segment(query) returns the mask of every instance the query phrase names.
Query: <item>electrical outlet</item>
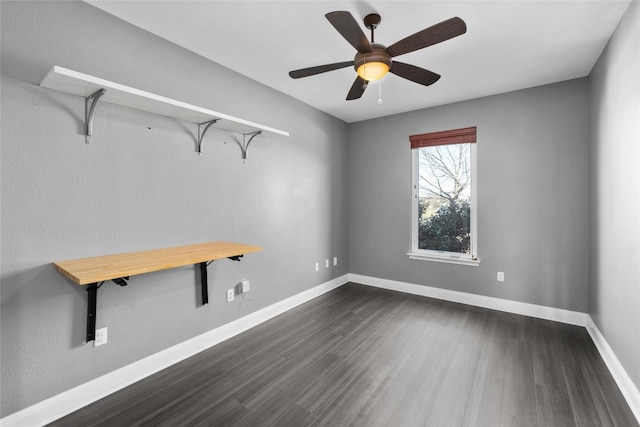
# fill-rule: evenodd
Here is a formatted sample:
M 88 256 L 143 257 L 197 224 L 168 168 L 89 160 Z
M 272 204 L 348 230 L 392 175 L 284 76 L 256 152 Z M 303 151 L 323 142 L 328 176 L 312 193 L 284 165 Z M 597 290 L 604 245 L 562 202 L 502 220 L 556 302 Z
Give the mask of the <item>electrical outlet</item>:
M 338 265 L 338 258 L 339 257 L 335 256 L 333 258 L 333 265 L 336 266 Z
M 504 282 L 505 278 L 504 277 L 504 272 L 497 272 L 497 281 Z
M 234 289 L 232 288 L 227 290 L 227 302 L 230 302 L 234 300 Z
M 319 264 L 317 261 L 315 264 L 315 270 L 316 272 L 319 271 Z
M 325 263 L 325 267 L 328 268 L 329 268 L 330 264 L 329 259 L 326 259 Z
M 105 328 L 97 329 L 95 332 L 94 347 L 96 347 L 102 345 L 107 344 L 107 327 L 103 327 Z

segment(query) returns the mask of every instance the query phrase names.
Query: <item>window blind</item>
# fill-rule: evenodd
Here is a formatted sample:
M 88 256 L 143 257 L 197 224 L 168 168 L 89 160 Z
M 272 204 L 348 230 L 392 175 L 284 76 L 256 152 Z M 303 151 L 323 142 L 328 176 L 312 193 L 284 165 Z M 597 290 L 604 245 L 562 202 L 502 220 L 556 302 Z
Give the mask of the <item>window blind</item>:
M 465 128 L 413 135 L 410 136 L 411 149 L 415 149 L 423 147 L 437 146 L 442 145 L 465 143 L 476 143 L 476 126 Z

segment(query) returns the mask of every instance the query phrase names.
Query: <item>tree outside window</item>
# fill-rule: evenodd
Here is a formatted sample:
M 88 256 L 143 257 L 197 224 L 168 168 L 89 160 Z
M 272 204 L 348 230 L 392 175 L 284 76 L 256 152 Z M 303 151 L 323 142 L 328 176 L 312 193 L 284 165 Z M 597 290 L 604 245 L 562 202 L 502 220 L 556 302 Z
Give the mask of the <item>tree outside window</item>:
M 418 148 L 418 249 L 471 254 L 471 171 L 470 144 L 462 143 Z
M 412 259 L 435 261 L 477 266 L 480 262 L 477 256 L 476 225 L 476 142 L 477 130 L 475 126 L 457 129 L 419 134 L 410 136 L 412 159 L 412 241 L 411 250 L 407 255 Z

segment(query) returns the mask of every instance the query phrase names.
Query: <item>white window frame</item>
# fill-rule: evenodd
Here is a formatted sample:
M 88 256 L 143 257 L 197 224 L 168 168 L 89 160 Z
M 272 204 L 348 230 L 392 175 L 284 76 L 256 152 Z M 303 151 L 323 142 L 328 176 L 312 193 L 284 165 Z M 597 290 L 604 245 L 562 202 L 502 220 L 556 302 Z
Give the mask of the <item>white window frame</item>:
M 419 185 L 419 158 L 418 151 L 420 148 L 411 149 L 412 196 L 412 207 L 411 222 L 412 226 L 411 241 L 411 251 L 406 254 L 410 259 L 440 262 L 473 266 L 478 266 L 480 263 L 477 250 L 477 152 L 476 143 L 470 143 L 471 171 L 470 228 L 471 234 L 470 244 L 471 248 L 471 254 L 442 251 L 418 249 L 418 219 Z

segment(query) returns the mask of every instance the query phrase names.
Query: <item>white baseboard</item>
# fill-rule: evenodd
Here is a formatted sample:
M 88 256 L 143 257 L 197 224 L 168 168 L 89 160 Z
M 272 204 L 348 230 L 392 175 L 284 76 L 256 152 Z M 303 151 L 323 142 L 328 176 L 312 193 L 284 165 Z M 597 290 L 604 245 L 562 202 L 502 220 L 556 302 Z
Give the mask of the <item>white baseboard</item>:
M 420 285 L 354 274 L 348 275 L 350 281 L 376 287 L 449 301 L 517 314 L 586 327 L 588 315 L 584 313 L 526 303 L 479 295 Z
M 188 340 L 73 388 L 1 419 L 0 424 L 4 427 L 31 427 L 45 425 L 138 381 L 245 331 L 348 282 L 347 275 L 339 277 L 293 296 Z
M 589 315 L 586 327 L 587 330 L 614 379 L 630 407 L 639 424 L 640 422 L 640 392 L 631 379 L 617 358 L 615 354 Z
M 69 390 L 11 415 L 0 420 L 2 427 L 29 427 L 45 425 L 176 363 L 215 345 L 346 283 L 350 282 L 481 307 L 585 327 L 590 335 L 613 377 L 638 421 L 640 423 L 640 393 L 633 383 L 604 338 L 588 314 L 584 313 L 443 289 L 349 273 L 286 299 L 143 359 Z

